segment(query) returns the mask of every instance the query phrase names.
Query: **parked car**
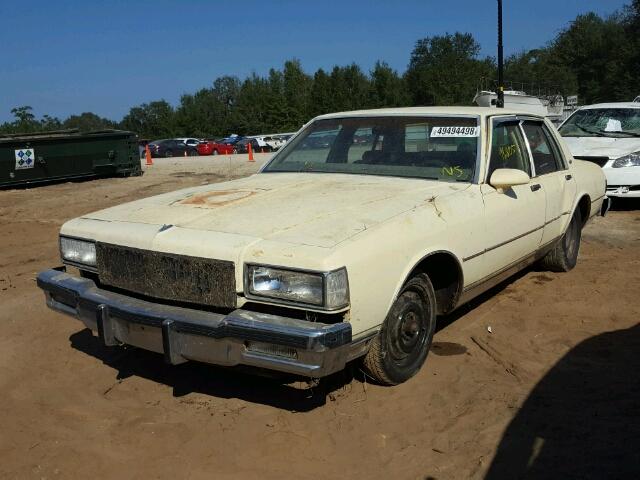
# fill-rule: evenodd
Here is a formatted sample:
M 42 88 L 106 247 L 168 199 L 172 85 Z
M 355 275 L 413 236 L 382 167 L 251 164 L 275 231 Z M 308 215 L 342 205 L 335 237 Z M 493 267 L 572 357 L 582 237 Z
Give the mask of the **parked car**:
M 574 157 L 592 162 L 602 167 L 607 179 L 607 196 L 612 197 L 640 197 L 640 102 L 621 102 L 592 105 L 581 107 L 563 122 L 559 130 Z
M 50 308 L 78 318 L 108 346 L 127 344 L 163 353 L 170 364 L 192 360 L 221 365 L 247 365 L 320 378 L 343 368 L 347 362 L 360 358 L 368 375 L 383 384 L 398 384 L 412 377 L 426 361 L 438 316 L 447 314 L 536 260 L 549 271 L 570 271 L 577 262 L 582 228 L 593 215 L 606 213 L 605 176 L 597 164 L 574 160 L 554 127 L 541 116 L 492 108 L 466 107 L 416 107 L 323 115 L 312 120 L 255 176 L 189 188 L 87 214 L 62 225 L 59 241 L 63 263 L 80 269 L 80 277 L 58 269 L 41 272 L 37 279 Z M 302 147 L 311 135 L 331 140 L 312 149 Z M 371 134 L 368 143 L 353 142 L 360 133 Z
M 198 154 L 204 156 L 213 155 L 228 154 L 235 153 L 233 145 L 225 143 L 221 140 L 208 140 L 204 141 L 197 146 Z
M 272 147 L 273 150 L 275 151 L 282 147 L 286 143 L 288 139 L 292 135 L 288 134 L 283 134 L 279 135 L 275 135 L 264 137 L 263 140 Z
M 183 138 L 178 138 L 174 139 L 185 143 L 187 146 L 195 148 L 203 141 L 200 139 L 195 138 L 191 137 L 181 137 Z
M 174 139 L 165 139 L 161 140 L 158 140 L 148 143 L 152 157 L 163 157 L 184 156 L 185 152 L 189 156 L 197 156 L 198 154 L 196 147 L 187 145 L 180 140 Z
M 254 153 L 263 153 L 272 152 L 273 148 L 265 142 L 257 138 L 246 138 L 239 141 L 234 145 L 234 147 L 237 153 L 248 153 L 248 144 L 250 143 Z

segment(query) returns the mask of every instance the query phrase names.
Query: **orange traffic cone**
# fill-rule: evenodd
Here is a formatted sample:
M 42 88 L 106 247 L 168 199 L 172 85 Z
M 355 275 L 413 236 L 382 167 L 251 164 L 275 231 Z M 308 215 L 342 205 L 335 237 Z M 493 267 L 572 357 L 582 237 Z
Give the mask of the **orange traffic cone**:
M 249 156 L 248 161 L 250 162 L 254 162 L 254 158 L 252 148 L 250 141 L 248 144 L 247 142 L 248 154 Z
M 153 162 L 150 150 L 148 145 L 149 144 L 145 145 L 145 151 L 146 165 L 149 166 L 153 165 Z

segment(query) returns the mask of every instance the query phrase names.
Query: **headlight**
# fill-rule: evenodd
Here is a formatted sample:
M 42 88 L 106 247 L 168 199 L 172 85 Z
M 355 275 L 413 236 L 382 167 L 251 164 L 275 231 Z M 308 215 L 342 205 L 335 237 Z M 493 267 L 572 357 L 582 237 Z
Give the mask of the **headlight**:
M 71 263 L 95 267 L 96 265 L 96 251 L 94 242 L 61 236 L 60 239 L 60 246 L 61 256 L 64 261 Z
M 349 302 L 349 292 L 346 268 L 342 268 L 331 272 L 311 272 L 299 271 L 267 266 L 253 265 L 246 265 L 246 296 L 251 297 L 265 297 L 288 303 L 313 306 L 327 310 L 333 310 L 345 307 Z
M 615 160 L 611 167 L 618 168 L 636 166 L 640 166 L 640 150 L 621 157 Z

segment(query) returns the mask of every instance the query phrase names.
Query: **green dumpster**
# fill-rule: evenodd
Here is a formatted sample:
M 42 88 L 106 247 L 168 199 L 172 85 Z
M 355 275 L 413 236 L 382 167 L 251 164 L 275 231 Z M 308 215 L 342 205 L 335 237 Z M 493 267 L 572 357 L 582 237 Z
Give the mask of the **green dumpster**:
M 142 175 L 137 136 L 130 131 L 110 130 L 81 133 L 77 130 L 65 130 L 30 134 L 0 135 L 0 187 L 83 177 Z

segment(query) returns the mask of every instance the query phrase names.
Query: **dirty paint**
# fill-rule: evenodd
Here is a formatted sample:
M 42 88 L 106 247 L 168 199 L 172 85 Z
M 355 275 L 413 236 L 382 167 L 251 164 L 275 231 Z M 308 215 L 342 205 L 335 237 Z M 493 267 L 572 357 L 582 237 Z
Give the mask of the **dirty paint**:
M 213 191 L 194 195 L 179 202 L 182 205 L 191 205 L 206 208 L 214 208 L 231 204 L 250 197 L 256 194 L 256 191 L 246 190 L 226 190 L 224 191 Z

